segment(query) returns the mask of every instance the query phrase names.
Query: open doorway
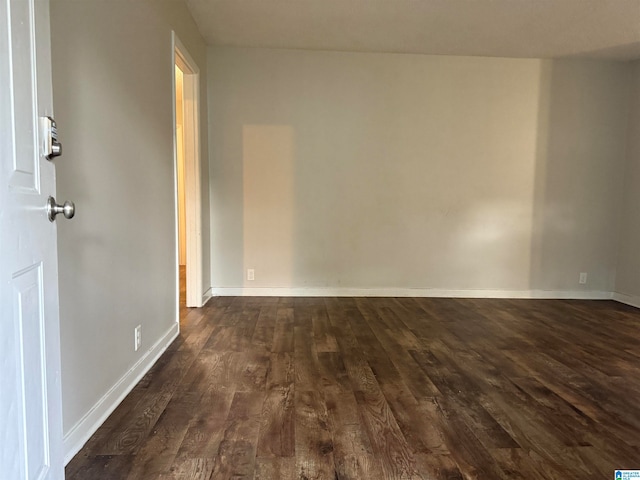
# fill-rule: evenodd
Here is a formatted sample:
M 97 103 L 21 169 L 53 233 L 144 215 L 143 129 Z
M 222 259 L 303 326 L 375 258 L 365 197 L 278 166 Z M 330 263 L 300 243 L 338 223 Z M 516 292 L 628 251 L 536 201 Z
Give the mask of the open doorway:
M 199 115 L 199 69 L 174 32 L 173 37 L 174 69 L 174 103 L 175 169 L 176 186 L 175 191 L 176 216 L 177 272 L 177 294 L 179 308 L 177 318 L 179 319 L 180 309 L 188 307 L 200 307 L 203 303 L 202 274 L 201 209 Z
M 175 91 L 176 99 L 175 103 L 176 121 L 176 166 L 177 172 L 178 240 L 179 289 L 179 303 L 181 311 L 186 305 L 186 214 L 185 183 L 184 174 L 185 170 L 184 133 L 184 73 L 177 64 L 175 67 Z

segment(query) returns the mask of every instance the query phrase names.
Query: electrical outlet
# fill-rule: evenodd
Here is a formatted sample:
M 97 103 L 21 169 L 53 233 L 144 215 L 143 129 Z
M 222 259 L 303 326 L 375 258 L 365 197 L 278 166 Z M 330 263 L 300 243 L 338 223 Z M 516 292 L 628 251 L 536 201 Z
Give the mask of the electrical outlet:
M 138 325 L 134 330 L 134 349 L 136 352 L 139 348 L 141 344 L 141 325 Z
M 579 276 L 579 283 L 582 284 L 586 284 L 587 282 L 587 273 L 585 272 L 581 272 Z
M 254 269 L 248 269 L 247 272 L 247 279 L 248 281 L 252 281 L 255 280 L 255 273 Z

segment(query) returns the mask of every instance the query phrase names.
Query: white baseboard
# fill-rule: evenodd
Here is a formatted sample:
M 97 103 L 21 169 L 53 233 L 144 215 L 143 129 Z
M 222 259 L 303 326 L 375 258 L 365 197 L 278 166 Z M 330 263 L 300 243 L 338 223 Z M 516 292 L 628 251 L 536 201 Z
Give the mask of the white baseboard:
M 640 308 L 640 296 L 630 295 L 614 292 L 612 298 L 616 301 L 638 308 Z
M 179 334 L 179 324 L 176 323 L 156 342 L 120 380 L 108 390 L 105 394 L 84 416 L 81 420 L 76 423 L 64 437 L 63 442 L 63 447 L 65 454 L 64 459 L 65 465 L 75 456 L 89 439 L 115 409 L 155 363 Z
M 595 299 L 600 300 L 612 298 L 612 293 L 599 291 L 558 291 L 536 290 L 486 290 L 480 289 L 458 290 L 436 289 L 404 288 L 330 288 L 326 287 L 302 288 L 277 287 L 227 288 L 211 288 L 212 293 L 217 296 L 272 296 L 295 297 L 432 297 L 455 298 L 521 298 L 544 299 Z
M 213 296 L 213 290 L 214 289 L 210 288 L 203 294 L 202 299 L 202 306 L 206 305 L 206 304 Z

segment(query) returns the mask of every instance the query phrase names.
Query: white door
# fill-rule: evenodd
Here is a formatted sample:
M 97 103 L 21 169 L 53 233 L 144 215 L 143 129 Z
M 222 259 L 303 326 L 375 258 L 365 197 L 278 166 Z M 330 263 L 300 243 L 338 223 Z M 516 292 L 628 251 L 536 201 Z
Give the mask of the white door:
M 42 156 L 44 139 L 40 129 L 40 117 L 52 115 L 52 96 L 50 54 L 49 0 L 0 0 L 0 478 L 15 480 L 25 479 L 56 480 L 64 478 L 62 443 L 62 425 L 56 225 L 48 220 L 45 206 L 49 195 L 55 195 L 55 165 Z

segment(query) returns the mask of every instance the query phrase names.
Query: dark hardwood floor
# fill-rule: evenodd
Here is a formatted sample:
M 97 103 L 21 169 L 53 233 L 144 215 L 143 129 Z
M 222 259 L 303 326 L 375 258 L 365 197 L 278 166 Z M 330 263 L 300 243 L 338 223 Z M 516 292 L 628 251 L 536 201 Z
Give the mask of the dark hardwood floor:
M 610 301 L 591 301 L 394 298 L 214 298 L 202 309 L 184 310 L 181 335 L 67 467 L 67 478 L 79 480 L 112 479 L 446 479 L 609 479 L 616 469 L 640 469 L 640 310 Z
M 186 265 L 180 265 L 179 268 L 179 314 L 181 319 L 184 319 L 189 312 L 190 309 L 186 307 Z

